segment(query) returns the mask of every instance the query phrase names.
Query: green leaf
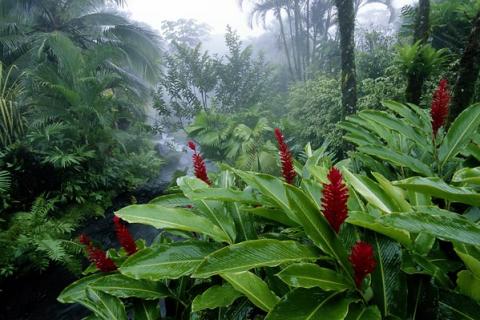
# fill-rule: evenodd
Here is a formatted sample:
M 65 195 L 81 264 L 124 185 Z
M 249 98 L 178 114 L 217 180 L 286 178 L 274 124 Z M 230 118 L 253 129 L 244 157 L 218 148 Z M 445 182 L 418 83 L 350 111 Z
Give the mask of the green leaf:
M 366 110 L 359 113 L 358 116 L 368 121 L 372 121 L 373 123 L 377 123 L 384 127 L 399 133 L 420 145 L 424 145 L 428 143 L 428 140 L 417 132 L 412 126 L 401 121 L 394 117 L 389 115 L 385 112 L 381 111 Z
M 389 213 L 394 212 L 396 207 L 391 199 L 383 190 L 379 185 L 367 177 L 362 176 L 353 174 L 345 168 L 342 168 L 342 171 L 348 184 L 355 189 L 355 191 L 368 201 L 369 203 L 378 208 L 384 212 Z
M 367 146 L 358 147 L 358 151 L 362 152 L 386 161 L 396 166 L 403 167 L 407 168 L 414 172 L 425 176 L 429 176 L 433 175 L 430 167 L 421 161 L 406 154 L 403 154 L 386 147 L 380 146 Z
M 341 274 L 333 270 L 321 267 L 315 264 L 309 263 L 302 263 L 298 264 L 293 264 L 288 266 L 276 275 L 289 286 L 308 288 L 318 287 L 326 291 L 340 291 L 352 288 L 351 282 Z
M 160 319 L 160 310 L 158 301 L 137 301 L 139 302 L 135 302 L 134 309 L 135 320 L 156 320 Z
M 248 213 L 242 212 L 242 210 L 237 203 L 226 203 L 225 206 L 232 216 L 235 223 L 236 231 L 236 237 L 235 241 L 238 242 L 249 240 L 253 240 L 257 239 L 256 229 L 255 231 L 254 217 Z
M 406 312 L 406 306 L 407 290 L 405 278 L 400 268 L 402 252 L 399 244 L 385 237 L 375 233 L 368 234 L 368 241 L 372 244 L 375 254 L 375 258 L 377 262 L 377 266 L 372 274 L 372 286 L 374 294 L 373 300 L 379 308 L 384 317 L 391 315 L 404 319 Z
M 480 227 L 461 216 L 453 214 L 447 217 L 443 215 L 433 215 L 428 212 L 413 212 L 411 213 L 395 213 L 377 218 L 378 221 L 383 224 L 389 224 L 393 227 L 405 230 L 412 233 L 419 233 L 423 232 L 444 240 L 457 241 L 463 243 L 475 245 L 480 245 Z
M 150 201 L 149 204 L 153 204 L 158 205 L 164 207 L 184 207 L 192 204 L 192 201 L 180 193 L 175 193 L 177 194 L 172 194 L 164 195 L 157 197 Z
M 220 276 L 230 283 L 233 287 L 235 289 L 243 294 L 255 305 L 261 309 L 267 312 L 273 308 L 280 299 L 269 289 L 267 284 L 260 278 L 254 274 L 250 272 L 246 271 L 247 272 L 229 273 L 224 273 Z
M 345 320 L 380 320 L 382 319 L 381 314 L 377 306 L 372 306 L 366 307 L 363 305 L 359 304 L 355 304 L 350 306 L 347 317 L 346 316 Z
M 421 232 L 422 233 L 419 233 L 415 239 L 414 246 L 415 252 L 416 252 L 422 255 L 425 255 L 429 253 L 435 243 L 435 237 L 429 234 Z
M 385 192 L 392 199 L 395 204 L 397 209 L 402 212 L 413 210 L 411 206 L 406 200 L 406 195 L 404 191 L 400 188 L 393 186 L 392 183 L 383 176 L 376 172 L 372 172 L 372 174 L 378 182 L 380 186 Z
M 163 279 L 176 279 L 185 275 L 191 274 L 207 255 L 218 249 L 219 246 L 213 243 L 201 242 L 180 242 L 169 244 L 156 246 L 151 248 L 147 248 L 137 253 L 126 260 L 119 269 L 121 273 L 129 277 L 137 279 L 143 279 L 155 281 Z
M 318 288 L 307 289 L 301 288 L 297 288 L 286 295 L 266 316 L 264 320 L 312 320 L 316 319 L 343 320 L 347 315 L 349 306 L 353 299 L 345 298 L 343 294 L 338 292 L 327 292 L 323 291 Z
M 216 241 L 225 242 L 231 242 L 229 236 L 216 225 L 208 219 L 197 215 L 185 209 L 164 207 L 157 205 L 148 204 L 146 205 L 135 205 L 129 206 L 118 211 L 117 214 L 120 218 L 130 223 L 139 223 L 153 226 L 160 229 L 164 228 L 201 233 L 209 236 Z
M 463 183 L 476 185 L 480 185 L 480 167 L 475 167 L 477 168 L 465 168 L 461 169 L 455 173 L 452 179 L 452 182 L 457 183 Z
M 238 298 L 242 296 L 242 293 L 236 290 L 229 284 L 225 284 L 221 286 L 219 285 L 211 287 L 201 294 L 196 296 L 192 303 L 192 312 L 197 312 L 206 309 L 213 309 L 221 307 L 226 307 L 230 305 Z
M 193 276 L 200 278 L 204 278 L 221 273 L 228 273 L 246 271 L 256 267 L 267 266 L 271 267 L 286 263 L 304 260 L 316 260 L 320 253 L 313 247 L 302 245 L 293 241 L 282 241 L 270 239 L 255 240 L 247 241 L 225 247 L 207 256 L 202 263 L 198 267 Z
M 480 308 L 480 304 L 479 304 L 463 295 L 450 291 L 440 291 L 439 310 L 439 319 L 472 320 L 477 320 L 478 318 Z
M 215 200 L 225 202 L 236 202 L 248 204 L 257 204 L 260 202 L 259 199 L 255 198 L 253 194 L 248 192 L 230 189 L 222 188 L 206 188 L 194 190 L 189 194 L 189 198 L 193 200 Z
M 275 204 L 278 208 L 282 209 L 287 216 L 292 220 L 297 223 L 296 218 L 292 212 L 289 206 L 288 201 L 286 194 L 285 188 L 286 184 L 279 179 L 269 175 L 250 172 L 246 172 L 238 170 L 232 169 L 237 175 L 249 185 L 254 188 L 261 192 L 271 203 Z
M 101 291 L 120 298 L 127 298 L 132 297 L 150 300 L 158 299 L 169 295 L 168 289 L 162 284 L 144 280 L 138 280 L 127 277 L 121 274 L 114 274 L 101 278 L 87 286 L 98 291 Z
M 88 285 L 108 275 L 106 274 L 94 274 L 89 276 L 82 278 L 74 282 L 65 288 L 60 294 L 57 299 L 60 303 L 73 303 L 81 298 L 86 297 L 86 293 L 85 291 Z
M 468 145 L 473 136 L 477 131 L 480 125 L 480 104 L 474 104 L 463 111 L 455 120 L 450 127 L 439 149 L 438 155 L 441 167 L 447 162 L 465 149 Z
M 412 253 L 404 253 L 402 264 L 402 269 L 405 273 L 410 274 L 420 274 L 429 275 L 434 278 L 436 284 L 446 288 L 448 288 L 452 285 L 447 273 L 447 270 L 435 259 L 429 257 L 425 257 L 415 253 L 411 252 Z
M 462 270 L 457 275 L 457 281 L 458 291 L 463 294 L 469 297 L 478 302 L 480 302 L 480 279 L 476 277 L 473 273 L 467 270 Z
M 409 106 L 400 103 L 395 101 L 388 100 L 382 102 L 382 105 L 401 116 L 407 120 L 413 125 L 421 129 L 425 129 L 425 124 L 419 116 L 409 108 Z
M 341 242 L 321 212 L 318 206 L 301 190 L 293 186 L 287 186 L 287 194 L 290 205 L 293 211 L 296 216 L 296 220 L 300 221 L 307 235 L 313 242 L 316 245 L 326 253 L 335 258 L 345 272 L 345 274 L 351 277 L 352 272 L 350 264 L 347 257 L 347 254 Z M 353 278 L 351 278 L 352 284 L 353 282 Z
M 298 224 L 289 218 L 282 210 L 263 207 L 257 207 L 255 208 L 242 208 L 242 211 L 273 221 L 277 222 L 286 226 L 290 226 L 293 227 L 298 226 Z
M 480 278 L 480 249 L 473 246 L 469 246 L 464 244 L 458 243 L 454 243 L 454 249 L 457 254 L 465 264 L 466 267 L 478 278 Z
M 77 301 L 93 312 L 102 319 L 107 320 L 115 319 L 116 320 L 127 320 L 127 317 L 124 305 L 122 303 L 119 298 L 110 295 L 100 291 L 89 288 L 86 289 L 87 294 L 85 298 L 82 298 Z
M 365 212 L 351 211 L 348 215 L 346 222 L 350 224 L 368 229 L 384 235 L 393 239 L 397 241 L 407 247 L 411 244 L 410 234 L 406 231 L 398 228 L 393 228 L 390 224 L 384 223 L 376 219 L 381 215 L 376 215 L 369 211 Z
M 235 227 L 234 223 L 226 209 L 224 203 L 219 201 L 209 201 L 200 199 L 195 201 L 194 204 L 195 208 L 211 221 L 215 223 L 228 237 L 228 242 L 233 243 L 236 237 Z M 187 197 L 193 200 L 193 195 L 197 192 L 201 192 L 204 190 L 209 189 L 208 185 L 199 179 L 186 176 L 177 179 L 177 183 Z
M 468 188 L 454 187 L 449 185 L 439 178 L 412 177 L 401 181 L 395 182 L 395 185 L 399 186 L 410 191 L 419 192 L 450 201 L 463 203 L 475 206 L 480 206 L 480 194 Z

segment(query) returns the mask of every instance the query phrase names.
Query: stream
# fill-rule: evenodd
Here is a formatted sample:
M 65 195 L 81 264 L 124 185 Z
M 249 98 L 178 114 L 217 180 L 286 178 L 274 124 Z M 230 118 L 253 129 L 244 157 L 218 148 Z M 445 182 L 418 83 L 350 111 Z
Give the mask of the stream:
M 61 304 L 56 299 L 60 292 L 77 278 L 60 265 L 51 264 L 49 268 L 40 274 L 31 274 L 16 278 L 12 278 L 5 281 L 0 289 L 0 320 L 79 320 L 90 314 L 88 310 L 78 304 Z M 158 177 L 154 178 L 134 192 L 119 195 L 113 202 L 113 206 L 105 211 L 104 217 L 88 221 L 78 234 L 85 233 L 97 242 L 102 244 L 103 248 L 118 247 L 118 245 L 114 231 L 112 221 L 114 211 L 130 204 L 133 195 L 138 203 L 145 203 L 157 196 L 162 194 L 169 185 L 177 171 L 187 172 L 191 166 L 191 156 L 186 150 L 185 144 L 186 138 L 184 134 L 178 133 L 172 135 L 162 134 L 156 137 L 154 141 L 158 153 L 165 162 L 160 171 Z M 149 244 L 158 234 L 159 230 L 145 225 L 133 224 L 128 227 L 135 239 L 142 238 Z

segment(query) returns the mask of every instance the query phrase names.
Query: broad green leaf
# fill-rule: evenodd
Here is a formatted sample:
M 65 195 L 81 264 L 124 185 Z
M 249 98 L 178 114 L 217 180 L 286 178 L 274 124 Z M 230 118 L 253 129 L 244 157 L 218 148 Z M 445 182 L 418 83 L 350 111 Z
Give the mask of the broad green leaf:
M 439 319 L 470 320 L 478 320 L 480 305 L 474 301 L 463 295 L 456 293 L 452 291 L 440 291 L 439 308 Z
M 457 275 L 457 284 L 459 292 L 469 297 L 478 302 L 480 302 L 480 279 L 476 277 L 473 273 L 467 270 L 462 270 Z
M 412 177 L 401 181 L 395 182 L 396 185 L 410 191 L 419 192 L 450 201 L 463 203 L 475 206 L 480 206 L 480 194 L 468 188 L 455 187 L 449 185 L 439 178 Z
M 158 301 L 137 301 L 134 305 L 134 313 L 135 317 L 133 318 L 136 320 L 156 320 L 160 319 L 160 310 Z
M 263 207 L 258 207 L 254 208 L 242 208 L 242 211 L 246 212 L 246 213 L 255 215 L 266 219 L 280 223 L 286 226 L 290 226 L 293 227 L 298 226 L 298 224 L 289 218 L 282 210 Z
M 318 287 L 326 291 L 340 291 L 352 288 L 352 283 L 341 274 L 333 270 L 321 267 L 315 264 L 309 263 L 302 263 L 298 264 L 293 264 L 288 266 L 276 275 L 290 286 L 308 288 Z
M 379 308 L 384 317 L 392 315 L 404 319 L 406 312 L 406 307 L 407 289 L 404 275 L 400 268 L 402 252 L 400 245 L 396 242 L 390 239 L 375 233 L 369 233 L 368 240 L 373 247 L 377 264 L 376 268 L 372 274 L 372 286 L 374 293 L 373 299 L 375 303 Z
M 420 233 L 419 233 L 415 239 L 414 246 L 415 252 L 422 255 L 425 255 L 429 253 L 435 243 L 435 237 L 427 233 L 422 232 Z
M 296 216 L 296 220 L 300 221 L 308 237 L 321 249 L 327 254 L 335 258 L 347 275 L 352 276 L 351 267 L 347 257 L 347 254 L 339 239 L 321 212 L 319 207 L 306 195 L 299 189 L 293 186 L 287 186 L 287 193 L 290 205 L 293 211 Z
M 411 244 L 410 234 L 406 231 L 398 228 L 394 228 L 390 225 L 376 220 L 381 215 L 376 215 L 369 211 L 363 212 L 354 211 L 350 211 L 346 222 L 350 224 L 368 229 L 384 235 L 393 239 L 397 241 L 403 245 L 407 247 Z
M 238 170 L 232 169 L 236 174 L 249 185 L 259 191 L 268 199 L 274 204 L 284 211 L 285 214 L 293 221 L 299 223 L 296 219 L 289 206 L 288 201 L 286 194 L 285 188 L 286 184 L 278 178 L 268 175 L 264 174 L 260 174 L 252 172 L 246 172 Z
M 189 194 L 189 198 L 193 200 L 214 200 L 226 202 L 236 202 L 248 204 L 257 204 L 261 201 L 256 198 L 253 194 L 248 192 L 224 188 L 206 188 L 194 190 Z
M 335 292 L 325 292 L 318 288 L 307 289 L 301 288 L 297 288 L 286 295 L 266 316 L 264 320 L 312 320 L 317 319 L 344 320 L 348 312 L 349 306 L 353 299 L 345 298 L 343 293 Z
M 358 304 L 354 304 L 350 306 L 347 317 L 346 316 L 345 320 L 382 320 L 381 314 L 377 306 L 373 306 L 365 307 L 364 305 Z
M 126 298 L 133 297 L 148 300 L 153 300 L 168 296 L 170 294 L 167 287 L 159 283 L 143 280 L 138 280 L 127 277 L 121 274 L 113 274 L 102 278 L 88 285 L 88 287 L 92 288 L 98 291 L 101 291 L 120 298 Z
M 127 317 L 124 305 L 122 303 L 119 298 L 91 288 L 86 288 L 86 297 L 82 298 L 77 301 L 93 312 L 102 319 L 107 320 L 127 320 Z
M 261 309 L 268 312 L 273 308 L 280 299 L 271 291 L 266 283 L 260 278 L 254 274 L 250 272 L 246 271 L 247 272 L 229 273 L 224 273 L 220 276 L 230 283 L 233 287 L 235 289 L 243 294 L 255 305 Z
M 480 249 L 476 247 L 463 244 L 459 243 L 454 243 L 454 249 L 457 254 L 462 260 L 465 264 L 465 265 L 476 277 L 480 279 Z
M 389 115 L 385 112 L 381 111 L 366 110 L 359 113 L 359 117 L 378 124 L 384 127 L 399 133 L 420 145 L 424 145 L 429 141 L 421 135 L 410 125 L 398 120 L 398 119 Z
M 474 104 L 463 111 L 455 120 L 450 127 L 439 149 L 438 154 L 441 167 L 442 166 L 451 159 L 467 147 L 473 136 L 477 132 L 480 125 L 480 104 Z
M 405 230 L 412 233 L 419 233 L 423 232 L 434 236 L 443 240 L 457 241 L 463 243 L 475 245 L 480 245 L 480 226 L 476 225 L 459 215 L 457 216 L 453 214 L 446 219 L 446 216 L 438 215 L 432 215 L 431 213 L 418 211 L 420 212 L 404 213 L 395 213 L 377 218 L 378 221 L 385 224 L 389 224 L 393 227 Z
M 445 270 L 436 260 L 429 257 L 425 257 L 415 253 L 411 252 L 412 253 L 404 253 L 402 259 L 402 269 L 405 273 L 413 275 L 414 274 L 419 274 L 428 275 L 434 278 L 436 284 L 441 286 L 447 288 L 451 287 L 451 282 L 447 274 L 448 270 Z
M 412 209 L 410 205 L 406 200 L 406 193 L 400 188 L 393 186 L 392 183 L 379 173 L 372 172 L 372 174 L 383 189 L 387 195 L 391 197 L 391 198 L 395 203 L 398 210 L 403 212 L 407 211 L 411 211 Z
M 63 290 L 58 297 L 57 300 L 62 303 L 73 303 L 81 298 L 87 297 L 85 291 L 88 285 L 102 278 L 107 276 L 109 274 L 94 274 L 89 276 L 82 278 L 72 283 Z
M 355 189 L 355 191 L 368 201 L 371 204 L 377 207 L 384 212 L 389 213 L 394 212 L 396 207 L 391 199 L 383 190 L 379 185 L 367 177 L 362 176 L 353 174 L 345 168 L 342 168 L 342 171 L 349 185 Z
M 319 252 L 313 247 L 302 245 L 294 241 L 282 241 L 270 239 L 255 240 L 247 241 L 225 247 L 213 253 L 206 257 L 196 270 L 193 277 L 204 278 L 221 273 L 228 273 L 246 271 L 255 268 L 265 266 L 273 267 L 281 264 L 305 260 L 316 260 L 319 256 Z
M 243 212 L 239 205 L 236 203 L 227 203 L 225 205 L 228 211 L 232 216 L 235 223 L 236 231 L 236 239 L 235 239 L 237 243 L 242 241 L 251 240 L 257 239 L 256 229 L 255 231 L 254 217 L 247 213 Z
M 137 279 L 144 279 L 153 281 L 157 281 L 163 279 L 175 279 L 192 273 L 199 264 L 203 261 L 204 257 L 211 253 L 220 247 L 214 243 L 200 242 L 179 242 L 170 244 L 160 245 L 142 250 L 126 260 L 119 269 L 121 273 L 129 277 Z
M 434 285 L 429 277 L 421 276 L 409 276 L 409 281 L 408 296 L 409 294 L 408 307 L 408 314 L 406 319 L 418 320 L 423 319 L 438 319 L 438 288 Z
M 475 167 L 477 168 L 465 168 L 461 169 L 455 173 L 452 179 L 452 182 L 457 183 L 463 183 L 476 185 L 480 185 L 480 167 Z
M 213 309 L 221 307 L 226 307 L 230 305 L 238 298 L 242 296 L 242 293 L 236 290 L 229 284 L 225 284 L 221 286 L 219 285 L 211 287 L 201 294 L 195 297 L 192 303 L 192 312 L 197 312 L 206 309 Z
M 423 119 L 419 118 L 417 114 L 411 110 L 408 106 L 395 101 L 389 100 L 382 102 L 382 105 L 391 110 L 410 122 L 411 124 L 416 126 L 416 127 L 421 129 L 425 129 L 425 123 L 421 120 Z
M 380 146 L 370 146 L 366 145 L 358 148 L 359 151 L 389 162 L 394 165 L 407 168 L 416 173 L 426 176 L 431 176 L 432 174 L 430 167 L 421 161 L 406 154 L 403 154 L 386 147 Z
M 149 204 L 153 204 L 158 205 L 165 207 L 184 207 L 192 204 L 192 201 L 180 193 L 175 193 L 177 194 L 172 194 L 164 195 L 157 197 L 150 201 Z
M 432 205 L 431 196 L 420 192 L 417 192 L 410 190 L 407 191 L 409 201 L 411 205 L 416 206 L 430 206 Z
M 222 230 L 224 234 L 228 235 L 228 243 L 233 243 L 236 237 L 235 227 L 234 223 L 226 209 L 224 203 L 220 201 L 204 200 L 200 199 L 193 202 L 195 207 L 195 208 Z M 177 179 L 177 183 L 186 196 L 192 200 L 194 200 L 193 194 L 210 188 L 206 183 L 196 178 L 185 176 Z
M 122 209 L 116 213 L 120 218 L 130 223 L 138 223 L 151 225 L 159 229 L 174 229 L 178 230 L 202 233 L 211 237 L 216 241 L 225 242 L 231 242 L 229 236 L 210 220 L 201 216 L 195 214 L 186 209 L 162 207 L 157 205 L 148 204 L 146 205 L 132 205 Z

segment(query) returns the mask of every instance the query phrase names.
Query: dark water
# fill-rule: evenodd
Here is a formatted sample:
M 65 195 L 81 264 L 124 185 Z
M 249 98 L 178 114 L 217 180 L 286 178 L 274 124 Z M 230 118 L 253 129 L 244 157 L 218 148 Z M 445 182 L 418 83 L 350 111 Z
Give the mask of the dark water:
M 59 294 L 66 286 L 75 281 L 76 277 L 59 265 L 51 265 L 48 270 L 40 274 L 31 274 L 16 278 L 9 279 L 3 283 L 0 292 L 0 320 L 80 320 L 91 313 L 83 307 L 75 304 L 61 304 L 56 299 Z M 166 162 L 158 176 L 132 194 L 126 193 L 119 196 L 114 202 L 114 206 L 105 212 L 105 217 L 91 220 L 77 233 L 85 233 L 105 248 L 118 247 L 118 245 L 112 224 L 114 210 L 118 209 L 130 204 L 133 195 L 139 204 L 147 202 L 156 196 L 161 195 L 170 183 L 175 172 L 186 170 L 190 165 L 190 156 L 185 152 L 181 152 L 179 145 L 172 147 L 178 151 L 172 150 L 171 143 L 165 143 L 164 139 L 159 139 L 157 146 L 158 152 Z M 130 225 L 129 229 L 136 239 L 140 238 L 145 239 L 149 244 L 159 232 L 156 228 L 143 225 Z

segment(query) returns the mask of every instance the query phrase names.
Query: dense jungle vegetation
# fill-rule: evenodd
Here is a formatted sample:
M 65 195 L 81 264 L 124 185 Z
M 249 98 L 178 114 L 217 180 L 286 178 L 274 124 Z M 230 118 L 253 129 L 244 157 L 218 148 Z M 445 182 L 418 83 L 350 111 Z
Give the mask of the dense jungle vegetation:
M 480 319 L 480 0 L 419 0 L 400 7 L 395 0 L 237 0 L 239 9 L 248 12 L 250 27 L 266 29 L 261 35 L 246 39 L 226 25 L 223 53 L 206 49 L 212 31 L 208 25 L 191 19 L 163 20 L 160 31 L 131 18 L 124 0 L 0 0 L 0 297 L 10 297 L 0 310 L 7 319 L 263 319 L 267 320 Z M 51 289 L 59 303 L 76 307 L 60 314 L 38 314 L 27 310 L 13 311 L 15 284 L 27 283 L 33 278 L 54 280 L 59 269 L 71 276 L 62 292 Z M 165 135 L 174 137 L 192 161 L 188 172 L 177 166 L 168 173 L 172 180 L 144 204 L 134 194 L 158 178 L 170 156 L 153 142 Z M 386 16 L 383 26 L 359 22 L 374 8 Z M 142 232 L 132 233 L 132 227 L 143 225 L 156 228 L 154 239 L 144 239 Z M 107 224 L 115 239 L 94 230 L 99 223 Z

